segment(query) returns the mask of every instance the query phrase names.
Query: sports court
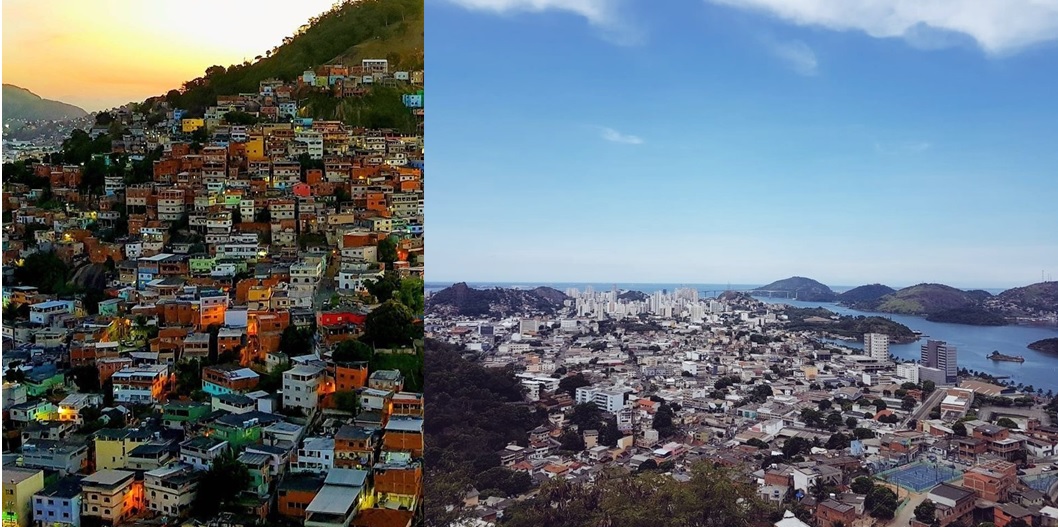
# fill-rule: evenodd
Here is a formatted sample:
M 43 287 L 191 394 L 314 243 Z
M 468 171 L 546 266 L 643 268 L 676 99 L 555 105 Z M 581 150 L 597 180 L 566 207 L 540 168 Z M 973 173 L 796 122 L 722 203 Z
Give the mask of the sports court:
M 922 492 L 942 483 L 961 477 L 961 471 L 947 466 L 930 463 L 918 462 L 892 469 L 879 473 L 875 477 L 884 481 L 890 482 L 915 492 Z
M 1046 473 L 1042 473 L 1034 476 L 1025 476 L 1021 478 L 1022 482 L 1033 489 L 1044 493 L 1048 493 L 1053 485 L 1058 482 L 1058 474 Z

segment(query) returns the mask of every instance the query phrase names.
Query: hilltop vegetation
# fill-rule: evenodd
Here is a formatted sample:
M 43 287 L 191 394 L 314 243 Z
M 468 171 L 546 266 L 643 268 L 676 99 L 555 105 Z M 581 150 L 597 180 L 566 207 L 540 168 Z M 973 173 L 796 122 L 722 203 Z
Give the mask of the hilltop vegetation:
M 79 107 L 63 102 L 45 99 L 24 88 L 10 84 L 2 84 L 3 109 L 3 119 L 5 123 L 12 120 L 59 120 L 83 117 L 89 115 L 86 111 Z
M 1048 281 L 1006 290 L 992 298 L 990 302 L 998 303 L 1002 307 L 1018 309 L 1026 314 L 1034 312 L 1042 313 L 1058 311 L 1058 281 Z
M 838 301 L 843 304 L 854 308 L 860 305 L 868 305 L 874 303 L 884 296 L 895 292 L 896 290 L 888 286 L 881 284 L 870 284 L 856 287 L 838 295 Z
M 904 325 L 886 318 L 877 316 L 843 316 L 836 320 L 830 319 L 836 314 L 824 308 L 800 308 L 788 307 L 785 312 L 789 319 L 787 329 L 791 331 L 819 331 L 849 338 L 862 339 L 865 333 L 880 333 L 888 335 L 892 343 L 907 343 L 916 341 L 917 337 L 911 329 Z
M 427 307 L 433 312 L 450 315 L 481 316 L 492 314 L 503 316 L 512 313 L 529 311 L 552 315 L 567 297 L 564 293 L 548 287 L 539 287 L 531 290 L 505 289 L 501 288 L 487 289 L 473 289 L 465 283 L 459 283 L 434 293 L 427 302 Z
M 933 322 L 951 323 L 972 325 L 989 326 L 999 326 L 1006 325 L 1007 321 L 1004 317 L 1000 315 L 979 307 L 965 307 L 941 311 L 927 315 L 926 319 Z
M 788 293 L 797 300 L 813 302 L 830 302 L 837 299 L 838 295 L 827 286 L 815 280 L 808 278 L 795 276 L 793 277 L 773 282 L 770 284 L 755 289 L 754 291 L 779 291 Z
M 450 526 L 458 517 L 460 510 L 449 510 L 446 506 L 460 504 L 467 488 L 474 484 L 481 491 L 495 491 L 505 495 L 510 492 L 527 490 L 532 481 L 519 481 L 513 472 L 501 467 L 498 452 L 511 442 L 518 441 L 525 445 L 528 431 L 543 423 L 547 417 L 522 404 L 523 396 L 522 388 L 511 369 L 489 369 L 463 358 L 456 348 L 439 341 L 427 340 L 425 359 L 430 373 L 425 380 L 425 389 L 432 401 L 430 410 L 425 413 L 426 452 L 424 461 L 427 479 L 431 482 L 426 487 L 425 512 L 426 524 L 433 526 Z
M 260 81 L 273 78 L 291 81 L 308 69 L 339 60 L 349 63 L 365 58 L 385 58 L 391 61 L 391 68 L 418 69 L 423 68 L 423 2 L 419 0 L 345 0 L 327 12 L 315 17 L 295 35 L 284 39 L 284 44 L 251 61 L 226 67 L 216 65 L 207 69 L 204 76 L 185 82 L 181 90 L 172 90 L 163 96 L 173 106 L 190 110 L 194 114 L 201 114 L 207 106 L 215 104 L 217 96 L 258 91 Z
M 973 294 L 943 284 L 923 283 L 896 291 L 880 298 L 876 301 L 862 307 L 872 310 L 889 313 L 919 315 L 927 315 L 949 310 L 972 307 L 978 304 Z
M 1027 346 L 1030 349 L 1046 353 L 1054 354 L 1058 354 L 1058 338 L 1049 338 L 1033 342 Z

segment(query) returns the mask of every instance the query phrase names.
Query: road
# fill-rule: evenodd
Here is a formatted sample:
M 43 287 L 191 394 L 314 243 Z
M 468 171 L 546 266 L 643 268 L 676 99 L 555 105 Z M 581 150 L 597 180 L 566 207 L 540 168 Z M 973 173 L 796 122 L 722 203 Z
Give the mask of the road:
M 905 428 L 909 420 L 913 419 L 917 422 L 928 416 L 931 410 L 940 403 L 946 393 L 946 391 L 942 389 L 936 389 L 926 400 L 926 401 L 913 411 L 908 419 L 904 421 Z

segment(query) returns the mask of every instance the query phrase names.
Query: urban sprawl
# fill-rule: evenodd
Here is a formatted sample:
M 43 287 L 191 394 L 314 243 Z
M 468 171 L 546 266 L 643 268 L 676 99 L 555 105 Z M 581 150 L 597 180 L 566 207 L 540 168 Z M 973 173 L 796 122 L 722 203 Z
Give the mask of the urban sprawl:
M 742 293 L 727 292 L 710 299 L 691 289 L 649 293 L 569 289 L 554 311 L 534 306 L 502 316 L 442 316 L 427 309 L 426 336 L 456 347 L 487 368 L 513 368 L 527 403 L 547 413 L 547 421 L 498 453 L 503 467 L 532 476 L 532 484 L 513 493 L 471 487 L 464 495 L 465 525 L 484 526 L 500 523 L 506 510 L 556 479 L 590 485 L 605 471 L 660 471 L 680 481 L 689 481 L 692 464 L 702 461 L 720 464 L 754 484 L 776 527 L 893 525 L 1050 526 L 1058 524 L 1057 428 L 1051 421 L 1051 393 L 1032 387 L 1017 387 L 985 381 L 958 367 L 958 349 L 942 341 L 922 340 L 920 361 L 903 361 L 889 354 L 889 336 L 872 332 L 862 336 L 863 350 L 840 345 L 841 336 L 787 330 L 787 305 L 765 303 Z
M 305 72 L 293 81 L 262 80 L 258 92 L 219 96 L 201 113 L 167 104 L 165 97 L 100 113 L 89 130 L 78 130 L 61 146 L 23 148 L 4 166 L 3 293 L 3 525 L 209 525 L 408 526 L 421 506 L 423 445 L 422 342 L 423 206 L 422 71 L 392 71 L 386 59 L 368 59 L 352 66 L 330 65 Z M 338 120 L 310 119 L 298 103 L 306 95 L 354 98 L 368 94 L 375 85 L 398 92 L 413 130 L 354 128 Z

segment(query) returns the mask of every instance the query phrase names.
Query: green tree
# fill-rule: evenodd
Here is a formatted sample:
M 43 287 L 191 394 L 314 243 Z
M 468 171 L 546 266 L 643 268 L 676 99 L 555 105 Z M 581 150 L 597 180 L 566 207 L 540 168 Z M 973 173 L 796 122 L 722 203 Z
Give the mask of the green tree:
M 422 279 L 416 278 L 406 278 L 401 280 L 397 296 L 397 300 L 409 307 L 416 316 L 422 316 L 424 309 L 424 283 Z
M 870 516 L 885 520 L 893 519 L 898 503 L 897 496 L 893 491 L 886 487 L 880 486 L 875 486 L 865 501 L 865 506 Z
M 49 294 L 57 292 L 65 285 L 69 275 L 69 267 L 53 252 L 36 252 L 25 258 L 21 266 L 15 268 L 14 278 L 21 284 L 38 287 L 42 293 Z
M 871 404 L 875 407 L 877 412 L 887 409 L 887 406 L 884 400 L 880 399 L 875 399 Z
M 874 489 L 874 483 L 870 478 L 864 477 L 859 477 L 852 481 L 851 488 L 852 492 L 858 494 L 867 495 Z
M 952 427 L 953 432 L 955 436 L 962 437 L 966 437 L 968 432 L 966 427 L 963 422 L 960 421 L 955 423 Z
M 332 360 L 339 363 L 346 362 L 366 362 L 371 360 L 374 352 L 372 347 L 358 340 L 353 339 L 340 342 L 332 354 Z
M 385 348 L 405 346 L 411 343 L 415 335 L 414 315 L 408 307 L 394 300 L 389 300 L 373 310 L 366 317 L 364 334 L 361 340 L 371 343 L 380 348 Z
M 1006 417 L 1002 417 L 996 421 L 996 425 L 1010 429 L 1018 429 L 1019 427 L 1017 423 L 1011 419 Z
M 905 396 L 902 400 L 901 408 L 906 411 L 912 411 L 917 404 L 917 400 L 914 397 L 910 396 Z
M 940 524 L 936 517 L 936 509 L 935 505 L 932 501 L 927 499 L 918 505 L 914 510 L 915 518 L 919 521 L 928 525 L 935 526 Z
M 379 240 L 377 247 L 377 257 L 379 261 L 385 263 L 387 269 L 392 269 L 392 264 L 397 258 L 397 244 L 395 239 L 392 235 Z
M 581 387 L 590 386 L 591 382 L 586 379 L 582 373 L 578 373 L 562 378 L 559 382 L 559 386 L 556 392 L 559 393 L 566 393 L 572 396 L 576 394 L 576 389 Z
M 559 440 L 561 444 L 560 449 L 573 452 L 582 452 L 586 447 L 586 445 L 581 434 L 570 429 L 565 429 Z
M 246 489 L 251 481 L 250 475 L 245 465 L 237 461 L 233 453 L 229 452 L 214 459 L 213 465 L 203 476 L 200 480 L 195 499 L 191 505 L 195 515 L 201 518 L 211 517 L 232 505 L 244 489 Z
M 335 406 L 339 410 L 349 412 L 355 415 L 358 414 L 360 409 L 359 402 L 356 392 L 350 391 L 343 391 L 334 393 Z

